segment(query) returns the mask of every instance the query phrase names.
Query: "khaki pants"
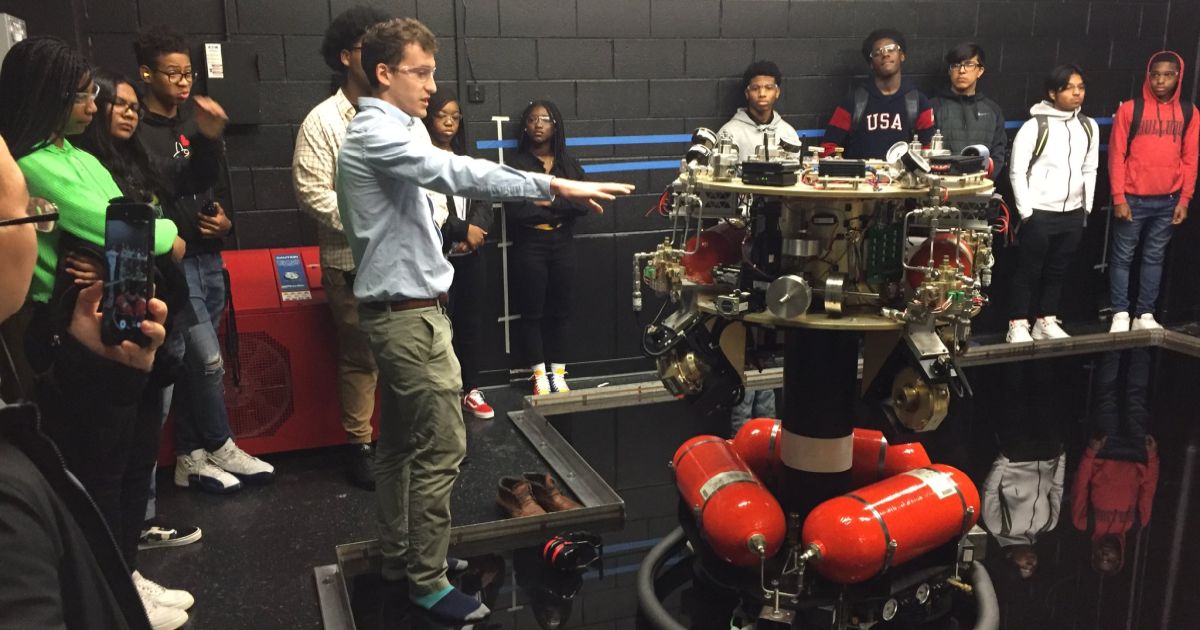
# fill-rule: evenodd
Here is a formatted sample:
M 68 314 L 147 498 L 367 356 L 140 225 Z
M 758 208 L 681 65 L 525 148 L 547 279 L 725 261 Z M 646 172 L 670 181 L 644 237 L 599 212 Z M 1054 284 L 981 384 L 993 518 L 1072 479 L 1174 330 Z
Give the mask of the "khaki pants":
M 338 393 L 342 411 L 342 422 L 348 441 L 353 444 L 364 444 L 372 441 L 371 418 L 374 410 L 378 371 L 367 337 L 360 328 L 356 299 L 341 270 L 322 267 L 322 283 L 333 315 L 338 345 L 337 369 L 338 379 Z
M 448 586 L 445 561 L 451 528 L 450 497 L 467 445 L 459 393 L 461 387 L 460 366 L 451 346 L 452 334 L 449 320 L 441 306 L 397 312 L 358 308 L 363 331 L 367 334 L 382 377 L 380 433 L 375 458 L 376 489 L 384 579 L 409 579 L 409 595 L 415 599 L 437 592 Z

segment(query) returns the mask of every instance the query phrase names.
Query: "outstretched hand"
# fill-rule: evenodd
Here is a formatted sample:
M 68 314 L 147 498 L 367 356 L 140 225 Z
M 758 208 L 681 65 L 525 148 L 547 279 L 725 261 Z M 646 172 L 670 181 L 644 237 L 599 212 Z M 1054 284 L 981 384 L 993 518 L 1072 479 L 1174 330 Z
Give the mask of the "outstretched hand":
M 603 214 L 603 208 L 598 202 L 602 200 L 606 201 L 615 199 L 616 194 L 625 195 L 631 193 L 636 188 L 630 184 L 610 182 L 587 182 L 555 177 L 551 180 L 550 187 L 554 194 L 588 206 L 598 214 Z
M 151 341 L 144 347 L 126 339 L 116 346 L 105 345 L 101 340 L 100 328 L 102 315 L 98 312 L 103 292 L 103 281 L 98 281 L 84 288 L 79 292 L 69 330 L 70 335 L 90 351 L 95 354 L 126 366 L 146 372 L 151 370 L 157 349 L 163 344 L 166 334 L 164 324 L 168 309 L 164 302 L 156 298 L 150 299 L 148 303 L 148 318 L 142 321 L 140 331 Z

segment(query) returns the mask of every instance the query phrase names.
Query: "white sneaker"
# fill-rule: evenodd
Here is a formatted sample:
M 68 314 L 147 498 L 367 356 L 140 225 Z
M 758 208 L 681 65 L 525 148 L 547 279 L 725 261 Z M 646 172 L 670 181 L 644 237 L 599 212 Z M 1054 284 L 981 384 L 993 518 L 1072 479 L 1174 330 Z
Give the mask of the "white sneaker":
M 1057 339 L 1061 339 L 1071 337 L 1061 327 L 1055 315 L 1048 316 L 1037 318 L 1032 329 L 1032 338 L 1036 340 Z
M 570 389 L 565 379 L 566 370 L 564 364 L 551 364 L 551 370 L 549 376 L 549 382 L 552 391 L 558 393 L 569 392 Z
M 1109 332 L 1114 333 L 1125 332 L 1130 330 L 1130 315 L 1126 312 L 1116 312 L 1113 316 Z
M 176 630 L 186 624 L 188 620 L 188 614 L 183 610 L 159 605 L 149 601 L 143 600 L 142 603 L 152 630 Z
M 1152 313 L 1144 313 L 1132 322 L 1132 330 L 1148 330 L 1163 329 L 1162 325 L 1158 323 Z
M 209 454 L 209 461 L 221 469 L 251 483 L 265 483 L 271 480 L 275 474 L 273 466 L 244 452 L 231 439 L 227 439 L 224 445 Z
M 1033 339 L 1030 334 L 1030 325 L 1028 321 L 1023 319 L 1011 320 L 1009 324 L 1009 329 L 1006 338 L 1006 343 L 1014 343 L 1031 342 Z
M 242 485 L 238 479 L 210 462 L 208 453 L 202 449 L 198 449 L 186 454 L 177 456 L 174 478 L 175 485 L 182 487 L 196 487 L 209 492 L 222 494 L 234 492 L 241 489 Z
M 166 588 L 144 577 L 136 570 L 132 575 L 133 581 L 143 602 L 149 601 L 159 606 L 181 610 L 190 609 L 194 604 L 194 597 L 188 592 L 183 590 Z

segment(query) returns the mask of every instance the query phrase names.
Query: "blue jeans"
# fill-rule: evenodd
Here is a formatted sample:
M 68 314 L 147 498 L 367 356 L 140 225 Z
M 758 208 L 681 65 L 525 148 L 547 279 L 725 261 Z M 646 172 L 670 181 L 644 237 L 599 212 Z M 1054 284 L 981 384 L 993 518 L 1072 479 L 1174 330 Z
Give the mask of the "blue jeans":
M 223 361 L 217 330 L 225 308 L 226 287 L 223 274 L 223 264 L 219 252 L 185 258 L 182 263 L 189 288 L 190 305 L 196 317 L 196 324 L 182 332 L 184 344 L 183 367 L 175 388 L 175 401 L 176 454 L 184 454 L 200 448 L 215 450 L 232 436 L 224 396 L 223 378 L 224 374 Z
M 1120 436 L 1120 411 L 1121 393 L 1119 380 L 1119 370 L 1123 353 L 1128 356 L 1124 388 L 1124 418 L 1128 436 L 1139 440 L 1145 437 L 1149 429 L 1148 387 L 1151 365 L 1151 354 L 1148 348 L 1143 347 L 1130 350 L 1125 353 L 1114 351 L 1106 353 L 1101 357 L 1096 376 L 1097 397 L 1095 411 L 1096 428 L 1101 436 Z
M 1131 209 L 1132 221 L 1113 221 L 1113 231 L 1110 270 L 1110 292 L 1111 304 L 1114 312 L 1130 312 L 1129 285 L 1129 272 L 1139 241 L 1143 244 L 1136 309 L 1130 314 L 1136 316 L 1154 312 L 1159 290 L 1166 248 L 1171 238 L 1173 230 L 1172 222 L 1174 211 L 1179 201 L 1179 193 L 1169 195 L 1153 196 L 1127 195 L 1127 202 Z
M 731 438 L 749 419 L 762 417 L 777 418 L 775 392 L 771 389 L 765 390 L 746 390 L 742 398 L 731 410 Z

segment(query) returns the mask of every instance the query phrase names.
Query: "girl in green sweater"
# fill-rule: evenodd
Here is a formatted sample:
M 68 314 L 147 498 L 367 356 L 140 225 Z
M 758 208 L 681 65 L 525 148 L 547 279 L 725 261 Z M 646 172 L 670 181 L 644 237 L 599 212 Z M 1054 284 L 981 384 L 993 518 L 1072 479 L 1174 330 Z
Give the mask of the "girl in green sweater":
M 79 238 L 102 247 L 104 243 L 106 209 L 111 199 L 123 196 L 112 177 L 95 157 L 75 147 L 67 138 L 79 134 L 87 127 L 96 111 L 96 88 L 86 61 L 57 38 L 40 37 L 27 40 L 9 52 L 0 71 L 0 132 L 7 140 L 26 180 L 30 196 L 44 198 L 56 204 L 60 211 L 59 228 Z M 29 297 L 33 302 L 48 303 L 53 289 L 60 233 L 39 233 L 39 253 Z M 155 225 L 154 255 L 166 254 L 176 245 L 177 229 L 171 221 L 159 219 Z M 178 241 L 179 255 L 182 258 L 182 241 Z

